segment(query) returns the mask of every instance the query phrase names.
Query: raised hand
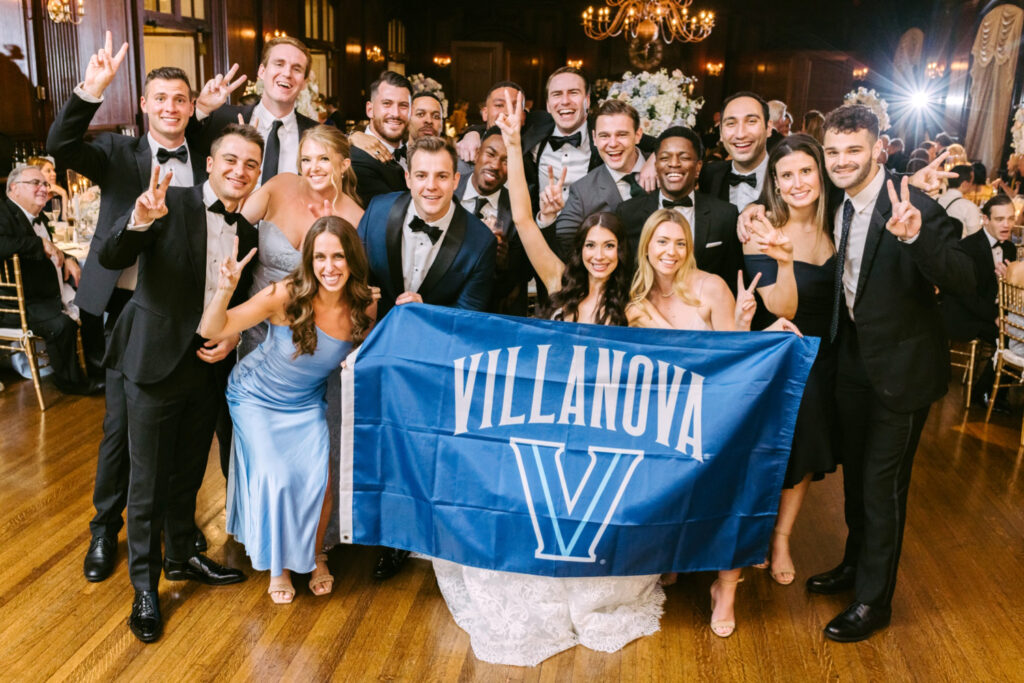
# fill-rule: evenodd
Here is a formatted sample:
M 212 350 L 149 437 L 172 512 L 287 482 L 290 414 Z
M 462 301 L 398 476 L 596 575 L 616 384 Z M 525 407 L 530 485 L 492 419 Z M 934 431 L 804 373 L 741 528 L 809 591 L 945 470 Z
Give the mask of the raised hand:
M 99 49 L 89 60 L 83 84 L 84 91 L 95 98 L 100 98 L 115 76 L 127 53 L 128 43 L 123 43 L 118 52 L 114 55 L 112 43 L 112 33 L 107 30 L 104 47 Z
M 763 216 L 755 216 L 749 223 L 753 242 L 763 254 L 767 255 L 780 263 L 789 263 L 793 261 L 793 254 L 794 248 L 790 238 L 777 228 L 771 225 L 769 221 Z
M 218 283 L 218 289 L 230 291 L 234 291 L 237 285 L 242 272 L 247 265 L 258 251 L 254 246 L 241 262 L 237 261 L 238 253 L 238 245 L 239 241 L 236 234 L 233 241 L 233 248 L 230 256 L 223 261 L 220 267 Z
M 520 145 L 521 112 L 524 105 L 523 93 L 518 91 L 514 102 L 511 98 L 511 89 L 505 88 L 505 101 L 510 103 L 507 111 L 498 115 L 495 124 L 502 132 L 502 136 L 507 148 L 513 146 L 518 149 Z
M 173 175 L 173 171 L 168 171 L 163 181 L 160 181 L 160 166 L 154 165 L 149 189 L 137 198 L 132 217 L 132 223 L 136 225 L 147 225 L 165 216 L 168 212 L 165 202 L 165 197 Z
M 549 182 L 540 195 L 540 204 L 541 222 L 550 224 L 564 207 L 565 203 L 563 189 L 567 174 L 567 168 L 563 167 L 560 178 L 556 181 L 553 168 L 549 165 L 548 170 L 548 176 Z
M 333 208 L 331 202 L 325 199 L 320 206 L 311 203 L 306 205 L 311 214 L 317 219 L 333 215 Z
M 943 189 L 942 184 L 945 179 L 957 177 L 955 173 L 942 170 L 941 166 L 949 154 L 948 150 L 941 154 L 933 161 L 923 168 L 913 174 L 910 178 L 910 184 L 922 190 L 928 194 L 933 195 L 938 194 Z
M 887 230 L 901 240 L 905 240 L 915 237 L 920 231 L 922 223 L 920 211 L 910 203 L 909 183 L 908 178 L 904 176 L 901 183 L 901 190 L 898 195 L 891 180 L 887 180 L 887 187 L 892 207 L 892 214 L 886 225 Z
M 233 81 L 231 80 L 239 68 L 236 62 L 226 74 L 218 74 L 205 83 L 196 101 L 196 107 L 205 117 L 226 103 L 231 93 L 248 80 L 244 74 Z
M 734 317 L 737 330 L 749 330 L 756 308 L 756 302 L 754 294 L 757 284 L 761 277 L 761 273 L 757 273 L 752 280 L 749 288 L 744 288 L 742 271 L 739 271 L 737 277 L 737 294 Z

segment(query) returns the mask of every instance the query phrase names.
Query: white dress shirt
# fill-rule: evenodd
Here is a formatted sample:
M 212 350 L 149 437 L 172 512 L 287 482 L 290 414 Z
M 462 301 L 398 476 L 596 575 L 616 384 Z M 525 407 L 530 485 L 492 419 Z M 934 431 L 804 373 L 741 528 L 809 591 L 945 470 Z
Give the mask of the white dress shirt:
M 561 177 L 562 169 L 566 169 L 566 177 L 563 187 L 563 199 L 567 197 L 569 189 L 573 183 L 585 176 L 589 171 L 589 166 L 591 158 L 591 146 L 587 122 L 585 121 L 576 129 L 567 134 L 572 135 L 579 131 L 581 135 L 580 145 L 575 147 L 567 143 L 557 150 L 542 141 L 543 149 L 540 150 L 538 162 L 538 177 L 539 187 L 546 187 L 549 181 L 549 168 L 553 171 L 556 181 Z M 562 136 L 561 132 L 556 129 L 552 135 Z M 537 159 L 536 152 L 533 158 Z
M 419 215 L 416 211 L 415 202 L 411 202 L 404 219 L 402 246 L 402 266 L 405 291 L 417 292 L 434 261 L 444 239 L 455 211 L 455 201 L 450 204 L 447 213 L 436 221 L 428 224 L 434 225 L 441 229 L 441 237 L 433 244 L 428 235 L 422 232 L 415 232 L 409 227 L 413 217 Z
M 501 189 L 500 187 L 489 195 L 480 195 L 476 189 L 471 179 L 467 183 L 461 203 L 468 213 L 474 215 L 477 197 L 483 197 L 487 202 L 482 208 L 482 220 L 488 221 L 497 218 L 498 212 L 498 203 Z
M 841 245 L 843 206 L 848 199 L 853 203 L 854 212 L 847 241 L 843 273 L 843 283 L 849 315 L 853 320 L 853 310 L 856 297 L 859 274 L 861 269 L 869 226 L 876 202 L 885 181 L 885 171 L 879 166 L 875 175 L 864 189 L 852 198 L 845 193 L 835 216 L 834 229 L 835 245 Z
M 985 229 L 985 235 L 988 240 L 992 254 L 993 260 L 993 266 L 995 267 L 1003 263 L 1005 259 L 1003 250 L 996 239 Z
M 691 234 L 695 235 L 696 231 L 695 224 L 695 210 L 694 206 L 695 200 L 695 192 L 691 191 L 688 196 L 691 202 L 691 206 L 687 207 L 678 206 L 672 207 L 675 211 L 680 212 L 689 224 L 691 230 Z M 666 197 L 663 192 L 659 192 L 658 210 L 663 208 L 663 202 L 671 198 Z
M 961 238 L 965 237 L 977 231 L 982 229 L 982 214 L 979 208 L 972 202 L 964 197 L 958 189 L 950 188 L 936 199 L 949 216 L 960 221 L 963 227 Z
M 298 126 L 294 108 L 286 116 L 281 118 L 282 124 L 278 131 L 279 148 L 278 167 L 278 173 L 288 172 L 298 174 L 299 136 Z M 261 102 L 254 107 L 250 122 L 266 141 L 276 118 L 265 108 Z
M 763 188 L 767 170 L 768 162 L 767 153 L 766 156 L 754 171 L 756 178 L 756 183 L 755 187 L 751 187 L 746 183 L 740 183 L 734 186 L 729 186 L 729 201 L 741 212 L 749 204 L 757 200 Z M 731 172 L 741 175 L 749 175 L 749 173 L 744 173 L 736 169 L 734 161 L 731 167 Z M 729 182 L 726 178 L 725 182 Z
M 620 172 L 608 169 L 615 183 L 620 195 L 621 199 L 625 201 L 631 198 L 631 190 L 630 183 L 624 177 L 630 172 L 639 174 L 643 167 L 645 160 L 642 153 L 637 148 L 637 159 L 631 171 Z

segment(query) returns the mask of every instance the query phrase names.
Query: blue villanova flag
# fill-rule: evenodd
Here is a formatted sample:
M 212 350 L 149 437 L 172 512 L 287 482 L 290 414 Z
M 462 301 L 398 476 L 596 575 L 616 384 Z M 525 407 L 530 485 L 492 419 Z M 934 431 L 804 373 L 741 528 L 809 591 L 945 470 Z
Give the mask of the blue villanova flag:
M 803 387 L 817 350 L 818 340 L 784 333 L 729 333 L 636 329 L 515 318 L 423 305 L 401 305 L 390 312 L 349 362 L 342 379 L 342 446 L 339 488 L 341 535 L 346 542 L 402 548 L 476 567 L 555 576 L 627 575 L 731 568 L 763 561 L 773 526 Z

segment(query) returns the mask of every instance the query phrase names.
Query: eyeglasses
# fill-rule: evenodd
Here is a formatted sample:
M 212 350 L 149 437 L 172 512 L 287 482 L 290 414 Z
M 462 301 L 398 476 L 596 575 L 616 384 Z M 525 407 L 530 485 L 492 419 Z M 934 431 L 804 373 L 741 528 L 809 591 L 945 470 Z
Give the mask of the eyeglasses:
M 51 187 L 50 183 L 44 180 L 34 179 L 32 180 L 22 180 L 16 181 L 11 184 L 25 184 L 30 185 L 36 188 L 41 186 L 46 189 L 48 189 Z

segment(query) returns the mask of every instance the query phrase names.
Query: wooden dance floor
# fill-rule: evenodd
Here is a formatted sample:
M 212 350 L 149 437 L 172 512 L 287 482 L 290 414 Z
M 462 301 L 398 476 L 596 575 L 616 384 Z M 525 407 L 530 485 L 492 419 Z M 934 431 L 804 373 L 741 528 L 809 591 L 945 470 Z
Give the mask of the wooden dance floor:
M 333 595 L 314 598 L 299 575 L 294 605 L 273 606 L 266 593 L 267 573 L 253 573 L 242 548 L 224 533 L 224 480 L 212 456 L 196 514 L 211 544 L 210 556 L 251 574 L 247 582 L 222 588 L 162 581 L 160 595 L 166 630 L 159 643 L 144 646 L 125 626 L 132 602 L 123 532 L 115 575 L 99 584 L 85 582 L 81 562 L 89 541 L 92 488 L 104 399 L 60 396 L 49 383 L 44 389 L 52 407 L 40 414 L 30 383 L 0 369 L 0 478 L 0 680 L 386 680 L 417 681 L 524 680 L 907 681 L 1024 680 L 1024 593 L 1020 588 L 1024 566 L 1024 474 L 1019 450 L 1020 416 L 997 415 L 987 427 L 982 409 L 974 406 L 964 418 L 958 384 L 932 411 L 915 464 L 907 528 L 891 626 L 864 643 L 838 644 L 824 639 L 820 629 L 847 604 L 848 596 L 810 596 L 802 580 L 839 562 L 844 537 L 841 473 L 812 486 L 793 536 L 798 581 L 786 588 L 775 584 L 765 571 L 748 569 L 737 594 L 737 633 L 723 641 L 708 629 L 710 572 L 686 576 L 669 589 L 661 631 L 610 655 L 577 647 L 530 669 L 486 664 L 474 658 L 467 635 L 455 625 L 439 592 L 429 563 L 418 561 L 394 579 L 380 583 L 369 578 L 375 551 L 346 545 L 331 552 L 329 564 L 336 578 Z

